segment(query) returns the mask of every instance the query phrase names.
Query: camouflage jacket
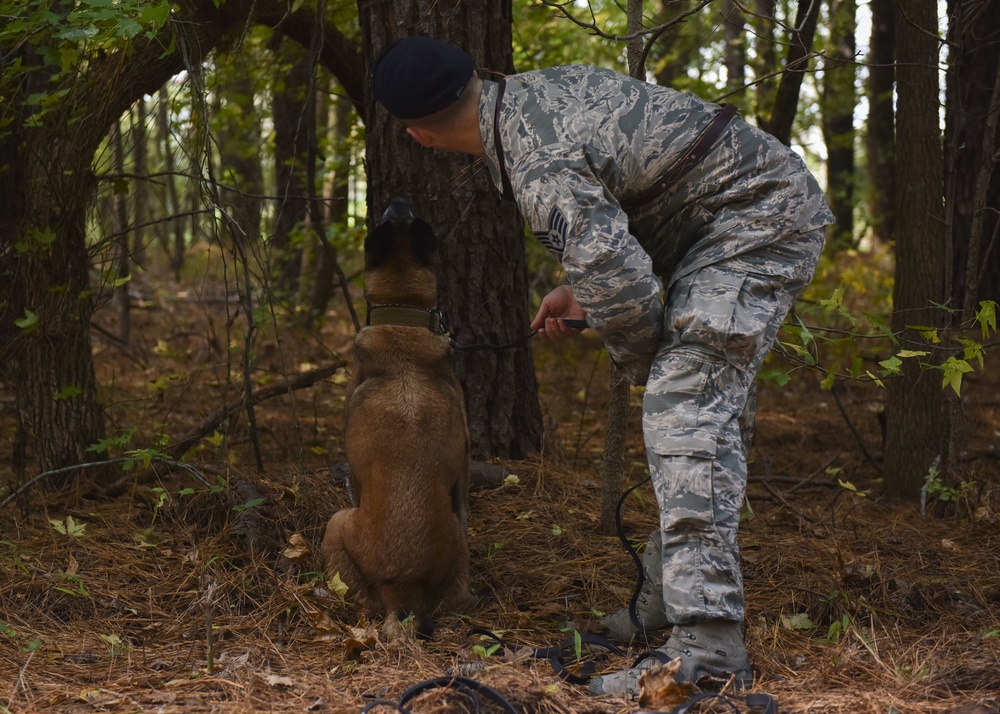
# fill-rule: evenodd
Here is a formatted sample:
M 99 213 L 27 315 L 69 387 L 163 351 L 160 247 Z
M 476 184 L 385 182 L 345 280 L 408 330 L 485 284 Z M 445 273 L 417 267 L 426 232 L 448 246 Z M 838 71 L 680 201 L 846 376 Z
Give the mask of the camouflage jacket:
M 587 66 L 566 66 L 509 76 L 497 118 L 504 161 L 519 208 L 537 238 L 558 257 L 593 330 L 603 339 L 612 357 L 634 384 L 644 383 L 663 330 L 663 287 L 702 267 L 833 222 L 821 190 L 797 154 L 764 132 L 736 117 L 703 160 L 680 180 L 674 189 L 628 214 L 622 208 L 652 185 L 691 145 L 719 111 L 719 107 L 686 93 L 639 81 L 606 69 Z M 480 106 L 480 128 L 486 163 L 498 188 L 503 187 L 494 139 L 494 116 L 499 84 L 485 80 Z

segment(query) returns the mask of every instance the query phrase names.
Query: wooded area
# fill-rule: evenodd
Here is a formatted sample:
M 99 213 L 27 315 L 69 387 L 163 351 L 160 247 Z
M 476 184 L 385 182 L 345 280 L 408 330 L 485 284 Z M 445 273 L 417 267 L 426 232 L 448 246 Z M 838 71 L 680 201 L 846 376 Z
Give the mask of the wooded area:
M 285 483 L 298 503 L 311 501 L 308 484 L 341 458 L 337 420 L 351 338 L 364 320 L 362 240 L 392 195 L 404 195 L 439 234 L 439 307 L 459 344 L 509 344 L 524 336 L 538 298 L 561 281 L 559 267 L 525 231 L 515 205 L 500 199 L 479 159 L 420 148 L 373 100 L 367 78 L 378 50 L 402 34 L 430 35 L 467 49 L 485 78 L 569 62 L 593 63 L 628 72 L 627 46 L 647 79 L 739 107 L 740 114 L 801 152 L 824 186 L 834 215 L 820 272 L 792 315 L 760 380 L 775 393 L 838 406 L 841 442 L 859 445 L 873 494 L 897 515 L 938 502 L 953 517 L 955 505 L 995 548 L 996 441 L 995 398 L 969 402 L 969 383 L 996 385 L 996 306 L 1000 299 L 1000 131 L 1000 3 L 990 0 L 650 0 L 628 4 L 642 13 L 638 32 L 622 4 L 604 0 L 357 0 L 0 0 L 0 386 L 0 541 L 17 551 L 17 517 L 46 525 L 49 505 L 98 498 L 152 499 L 152 524 L 170 499 L 136 481 L 187 473 L 222 501 L 223 511 L 273 497 L 260 482 Z M 458 361 L 476 458 L 538 464 L 538 480 L 588 432 L 602 444 L 607 367 L 585 337 L 583 350 L 555 356 L 546 348 L 466 352 Z M 845 402 L 852 399 L 877 417 L 873 433 L 861 432 Z M 573 399 L 599 415 L 561 417 Z M 854 492 L 861 476 L 829 474 Z M 633 432 L 626 462 L 643 461 Z

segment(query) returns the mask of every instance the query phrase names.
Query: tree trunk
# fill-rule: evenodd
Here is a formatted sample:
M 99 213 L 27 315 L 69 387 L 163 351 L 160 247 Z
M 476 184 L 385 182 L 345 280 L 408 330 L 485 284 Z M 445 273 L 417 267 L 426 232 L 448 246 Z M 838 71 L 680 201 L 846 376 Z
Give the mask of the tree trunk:
M 157 107 L 157 126 L 166 176 L 167 194 L 166 208 L 168 215 L 173 217 L 171 221 L 173 240 L 169 257 L 171 267 L 174 273 L 175 279 L 179 280 L 185 254 L 185 223 L 179 193 L 177 186 L 179 179 L 175 174 L 176 168 L 169 119 L 170 98 L 166 86 L 162 86 L 159 91 Z
M 835 217 L 835 224 L 828 229 L 827 251 L 832 254 L 854 246 L 855 167 L 854 150 L 855 131 L 854 114 L 857 102 L 855 89 L 856 67 L 854 63 L 856 0 L 827 0 L 831 22 L 829 45 L 824 62 L 821 104 L 823 133 L 827 152 L 827 181 L 826 196 Z
M 757 113 L 757 124 L 763 127 L 769 119 L 774 105 L 777 83 L 774 73 L 778 70 L 774 23 L 772 19 L 775 14 L 775 0 L 754 0 L 753 7 L 749 22 L 755 38 L 754 42 L 755 52 L 751 65 L 754 75 Z
M 891 328 L 899 334 L 903 348 L 924 349 L 927 343 L 908 325 L 945 328 L 944 311 L 931 307 L 930 300 L 942 304 L 947 298 L 945 291 L 949 262 L 947 234 L 944 226 L 941 134 L 938 113 L 938 37 L 936 0 L 909 0 L 906 5 L 906 21 L 898 24 L 898 172 L 905 180 L 898 182 L 896 203 L 897 225 L 896 264 Z M 932 465 L 937 461 L 941 470 L 947 469 L 949 424 L 944 390 L 938 372 L 919 369 L 915 360 L 904 360 L 904 375 L 888 383 L 884 474 L 886 492 L 891 498 L 916 499 Z
M 330 113 L 330 123 L 331 147 L 338 158 L 329 187 L 330 193 L 326 198 L 323 219 L 332 235 L 346 230 L 348 212 L 348 194 L 350 167 L 346 146 L 351 127 L 350 119 L 351 103 L 342 97 L 334 97 Z M 345 303 L 351 299 L 344 289 L 346 284 L 332 244 L 327 240 L 317 241 L 315 249 L 315 268 L 311 275 L 312 285 L 308 300 L 310 320 L 314 321 L 324 314 L 334 294 L 335 288 L 340 283 Z M 349 306 L 346 312 L 353 312 Z
M 221 183 L 219 197 L 229 217 L 221 222 L 231 241 L 240 242 L 244 246 L 254 246 L 259 243 L 261 231 L 263 176 L 259 153 L 261 141 L 261 125 L 255 106 L 256 91 L 247 54 L 236 54 L 216 59 L 215 78 L 219 83 L 212 95 L 219 105 L 213 113 L 211 123 L 216 126 L 215 137 L 219 152 L 220 171 L 216 175 Z M 224 97 L 225 111 L 219 111 Z
M 895 237 L 895 215 L 896 167 L 894 98 L 896 41 L 896 0 L 870 0 L 872 24 L 868 62 L 868 77 L 867 91 L 869 110 L 866 139 L 867 201 L 873 236 L 884 243 Z
M 796 115 L 802 81 L 812 55 L 812 48 L 818 20 L 820 4 L 819 0 L 799 0 L 795 25 L 790 34 L 787 56 L 784 69 L 775 94 L 774 104 L 761 124 L 763 128 L 785 144 L 790 144 L 792 128 Z
M 697 30 L 691 30 L 691 26 L 703 22 L 699 15 L 688 16 L 684 21 L 672 25 L 657 37 L 653 52 L 654 61 L 649 63 L 654 70 L 656 82 L 663 86 L 671 86 L 679 76 L 685 73 L 691 65 L 691 57 L 697 53 L 697 44 L 701 35 Z M 656 23 L 662 25 L 675 20 L 691 10 L 695 4 L 692 0 L 660 0 Z
M 369 225 L 376 220 L 392 195 L 409 197 L 416 212 L 434 228 L 439 238 L 439 303 L 454 336 L 461 343 L 508 343 L 527 334 L 529 318 L 523 223 L 512 203 L 502 203 L 487 174 L 473 157 L 429 151 L 414 143 L 381 106 L 377 107 L 367 85 L 364 109 L 368 146 Z M 530 345 L 497 354 L 485 351 L 456 354 L 456 369 L 465 390 L 473 448 L 477 455 L 521 458 L 535 451 L 540 443 L 541 419 Z M 476 0 L 443 4 L 427 0 L 358 0 L 367 76 L 378 52 L 398 36 L 421 34 L 451 42 L 472 54 L 482 72 L 511 72 L 511 0 Z
M 724 34 L 725 44 L 724 62 L 726 69 L 726 93 L 731 103 L 740 103 L 740 99 L 745 93 L 746 80 L 745 73 L 747 62 L 745 20 L 743 12 L 737 0 L 727 0 L 724 9 Z
M 12 170 L 0 172 L 0 195 L 4 196 L 0 231 L 10 243 L 20 245 L 16 259 L 5 256 L 5 291 L 10 320 L 20 320 L 20 327 L 8 324 L 12 334 L 4 356 L 10 367 L 23 443 L 29 446 L 39 472 L 86 461 L 86 448 L 104 436 L 104 413 L 99 405 L 90 337 L 90 320 L 94 307 L 88 276 L 89 263 L 84 241 L 85 219 L 94 186 L 89 155 L 74 144 L 72 137 L 41 129 L 15 129 L 9 144 L 20 145 L 9 164 Z M 24 464 L 24 453 L 17 460 Z
M 146 180 L 137 177 L 131 185 L 129 202 L 133 208 L 131 212 L 133 225 L 130 227 L 127 245 L 131 245 L 131 254 L 133 263 L 140 268 L 144 268 L 146 259 L 146 231 L 144 225 L 148 219 L 149 194 Z M 132 140 L 132 158 L 134 174 L 138 177 L 148 176 L 147 143 L 147 105 L 144 97 L 139 99 L 135 106 L 131 130 Z
M 984 298 L 1000 302 L 1000 174 L 997 170 L 997 150 L 1000 145 L 999 121 L 1000 105 L 1000 48 L 995 41 L 1000 29 L 1000 3 L 969 4 L 950 0 L 949 5 L 949 58 L 946 121 L 946 174 L 950 180 L 951 234 L 954 245 L 953 306 L 963 309 L 965 320 L 971 319 L 973 311 Z
M 115 184 L 112 193 L 112 233 L 116 236 L 115 263 L 115 270 L 112 275 L 116 283 L 130 275 L 131 259 L 128 226 L 128 209 L 125 191 Z M 118 322 L 118 337 L 124 342 L 129 342 L 131 330 L 131 305 L 128 287 L 128 282 L 110 286 L 113 292 Z M 113 173 L 120 176 L 124 173 L 124 150 L 120 119 L 112 124 L 110 141 L 112 153 Z
M 281 36 L 277 36 L 271 46 L 274 53 L 276 72 L 272 108 L 275 137 L 275 169 L 277 192 L 279 202 L 272 240 L 271 260 L 278 290 L 283 294 L 293 295 L 297 289 L 300 277 L 304 241 L 302 237 L 307 231 L 308 190 L 306 165 L 310 138 L 308 129 L 311 124 L 306 116 L 309 79 L 312 67 L 305 49 Z M 294 239 L 297 234 L 299 238 L 297 246 Z

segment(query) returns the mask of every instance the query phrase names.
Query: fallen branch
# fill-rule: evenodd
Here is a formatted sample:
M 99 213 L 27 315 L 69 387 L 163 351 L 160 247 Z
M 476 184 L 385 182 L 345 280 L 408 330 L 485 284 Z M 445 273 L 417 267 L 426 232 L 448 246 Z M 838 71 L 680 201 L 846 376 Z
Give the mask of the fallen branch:
M 342 361 L 290 377 L 284 382 L 253 392 L 249 398 L 249 405 L 254 406 L 267 400 L 299 390 L 310 387 L 317 382 L 331 376 L 347 365 L 346 361 Z M 165 450 L 166 454 L 178 459 L 200 440 L 214 431 L 225 421 L 236 413 L 244 409 L 248 402 L 247 397 L 243 396 L 235 403 L 226 405 L 182 439 Z

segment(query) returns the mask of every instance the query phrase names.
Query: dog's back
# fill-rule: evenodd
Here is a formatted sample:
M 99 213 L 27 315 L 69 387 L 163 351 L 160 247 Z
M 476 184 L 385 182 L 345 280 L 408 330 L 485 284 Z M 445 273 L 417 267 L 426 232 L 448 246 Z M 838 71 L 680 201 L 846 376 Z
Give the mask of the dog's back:
M 355 371 L 348 388 L 345 442 L 357 507 L 336 513 L 328 525 L 323 547 L 329 574 L 339 573 L 353 597 L 368 608 L 386 610 L 386 634 L 398 634 L 398 617 L 416 616 L 418 631 L 429 635 L 435 612 L 462 605 L 467 597 L 468 553 L 465 531 L 470 459 L 468 429 L 461 386 L 453 373 L 451 349 L 447 338 L 424 327 L 382 324 L 364 328 L 355 339 Z M 391 236 L 384 224 L 366 242 L 366 294 L 371 302 L 432 311 L 436 290 L 426 248 L 428 226 L 409 220 L 404 227 L 393 222 Z

